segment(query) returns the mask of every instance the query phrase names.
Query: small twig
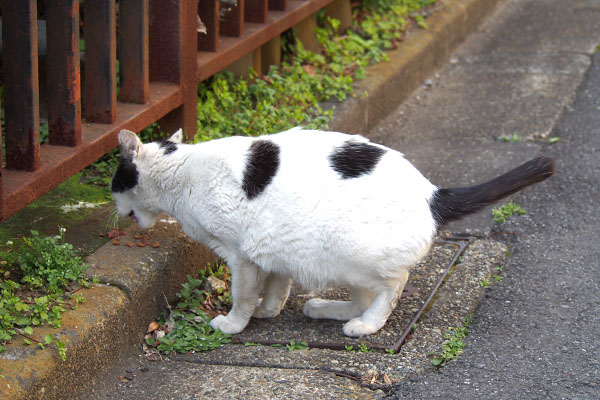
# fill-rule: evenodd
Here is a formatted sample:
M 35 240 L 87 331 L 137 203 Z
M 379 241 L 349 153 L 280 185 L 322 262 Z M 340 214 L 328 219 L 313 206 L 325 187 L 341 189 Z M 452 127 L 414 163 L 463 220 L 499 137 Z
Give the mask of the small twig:
M 172 308 L 165 294 L 163 292 L 163 296 L 167 304 L 167 308 L 169 309 L 170 312 L 172 309 Z

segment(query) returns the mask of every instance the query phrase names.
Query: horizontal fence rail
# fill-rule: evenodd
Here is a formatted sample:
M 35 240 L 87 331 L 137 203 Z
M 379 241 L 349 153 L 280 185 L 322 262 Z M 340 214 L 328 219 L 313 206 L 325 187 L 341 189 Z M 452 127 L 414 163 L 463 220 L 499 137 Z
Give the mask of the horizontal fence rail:
M 116 146 L 118 131 L 128 129 L 136 132 L 160 120 L 166 131 L 182 126 L 186 137 L 193 138 L 197 124 L 197 84 L 252 53 L 290 28 L 332 3 L 351 0 L 182 0 L 84 0 L 30 0 L 8 1 L 1 2 L 2 40 L 2 75 L 3 95 L 0 102 L 4 112 L 0 180 L 0 222 L 4 220 L 93 162 Z M 40 127 L 47 123 L 48 138 L 40 145 Z

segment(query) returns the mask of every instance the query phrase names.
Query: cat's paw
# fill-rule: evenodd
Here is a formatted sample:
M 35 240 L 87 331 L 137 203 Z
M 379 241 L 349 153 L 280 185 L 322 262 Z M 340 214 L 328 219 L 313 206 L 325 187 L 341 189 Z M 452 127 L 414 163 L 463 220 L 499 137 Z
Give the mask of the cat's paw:
M 234 321 L 228 316 L 219 315 L 211 320 L 210 325 L 213 329 L 217 330 L 218 329 L 227 334 L 236 334 L 241 332 L 245 327 L 247 323 L 241 323 Z
M 346 321 L 358 316 L 363 313 L 357 308 L 355 304 L 349 301 L 328 300 L 317 298 L 313 298 L 306 302 L 303 308 L 303 314 L 314 319 L 332 319 Z
M 264 307 L 263 309 L 262 304 L 256 307 L 254 311 L 253 316 L 255 318 L 271 318 L 275 317 L 280 314 L 280 309 L 278 308 L 272 308 Z
M 344 325 L 343 329 L 344 335 L 352 337 L 359 337 L 372 334 L 377 332 L 381 328 L 370 323 L 364 321 L 360 318 L 353 318 Z
M 330 313 L 328 307 L 329 301 L 319 298 L 314 298 L 309 300 L 304 304 L 303 309 L 303 313 L 304 315 L 314 319 L 318 319 L 329 318 Z

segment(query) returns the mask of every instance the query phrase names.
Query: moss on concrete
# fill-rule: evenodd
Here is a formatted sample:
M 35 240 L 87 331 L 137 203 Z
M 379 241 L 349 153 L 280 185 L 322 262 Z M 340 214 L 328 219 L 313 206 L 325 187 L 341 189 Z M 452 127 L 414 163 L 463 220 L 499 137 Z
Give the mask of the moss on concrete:
M 108 229 L 114 207 L 109 187 L 87 184 L 82 181 L 82 173 L 78 173 L 61 184 L 4 222 L 0 224 L 0 245 L 23 236 L 29 236 L 31 230 L 36 230 L 42 235 L 56 235 L 58 227 L 61 226 L 67 229 L 66 240 L 71 243 L 85 254 L 89 254 L 105 243 L 107 239 L 97 236 L 101 232 Z

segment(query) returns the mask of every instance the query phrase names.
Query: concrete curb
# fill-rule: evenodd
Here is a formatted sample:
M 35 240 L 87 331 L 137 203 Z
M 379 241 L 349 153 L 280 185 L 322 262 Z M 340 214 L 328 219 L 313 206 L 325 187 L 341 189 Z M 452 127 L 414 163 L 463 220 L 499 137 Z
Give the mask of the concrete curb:
M 336 131 L 361 134 L 368 136 L 370 129 L 391 112 L 396 106 L 407 98 L 422 82 L 444 63 L 454 49 L 465 40 L 468 35 L 476 30 L 481 23 L 503 0 L 441 0 L 438 10 L 427 19 L 428 29 L 413 31 L 395 50 L 388 53 L 389 62 L 383 62 L 369 67 L 367 78 L 357 84 L 356 96 L 334 106 L 333 118 L 330 124 L 330 129 Z
M 104 284 L 82 292 L 87 300 L 76 312 L 65 311 L 61 330 L 37 329 L 35 338 L 41 340 L 48 333 L 52 333 L 63 341 L 67 341 L 68 352 L 66 362 L 61 361 L 55 350 L 40 350 L 33 346 L 24 347 L 21 339 L 15 340 L 8 350 L 0 355 L 0 391 L 2 399 L 62 399 L 77 398 L 77 389 L 88 387 L 122 354 L 129 351 L 142 341 L 145 327 L 164 308 L 166 295 L 170 301 L 187 275 L 196 272 L 199 266 L 215 261 L 215 256 L 205 248 L 192 242 L 183 235 L 176 224 L 166 222 L 158 225 L 147 233 L 161 243 L 159 248 L 130 248 L 106 244 L 88 259 L 90 275 L 98 277 Z M 339 131 L 368 134 L 370 129 L 399 103 L 406 99 L 421 82 L 443 63 L 453 49 L 461 43 L 502 0 L 442 0 L 438 9 L 428 20 L 428 29 L 415 31 L 395 50 L 389 53 L 390 62 L 369 67 L 368 78 L 358 84 L 356 97 L 336 106 L 330 128 Z

